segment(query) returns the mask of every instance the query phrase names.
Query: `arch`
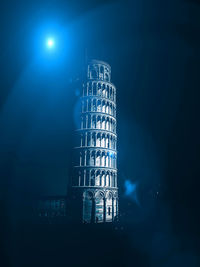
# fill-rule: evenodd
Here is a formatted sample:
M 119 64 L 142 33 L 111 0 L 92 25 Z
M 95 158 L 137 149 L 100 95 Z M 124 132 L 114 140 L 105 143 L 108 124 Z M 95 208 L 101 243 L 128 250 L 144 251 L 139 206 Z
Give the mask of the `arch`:
M 113 149 L 114 149 L 113 141 L 113 137 L 114 136 L 110 135 L 110 148 Z
M 92 99 L 92 110 L 94 113 L 97 109 L 97 100 L 96 99 Z
M 106 87 L 104 83 L 102 86 L 102 96 L 105 97 L 106 97 Z
M 116 142 L 115 144 L 116 140 L 116 139 L 113 135 L 113 149 L 116 149 Z
M 110 175 L 110 186 L 113 187 L 114 187 L 114 181 L 113 176 L 113 172 L 111 172 Z
M 100 66 L 100 73 L 102 73 L 103 75 L 104 71 L 104 67 L 102 66 Z
M 93 69 L 91 71 L 91 78 L 96 79 L 98 76 L 97 70 Z
M 105 73 L 105 81 L 109 81 L 109 77 L 108 73 Z
M 116 122 L 113 122 L 113 132 L 116 133 Z
M 103 169 L 102 174 L 102 186 L 104 187 L 106 183 L 105 184 L 106 180 L 106 173 Z
M 92 118 L 92 128 L 96 128 L 96 115 L 93 115 Z
M 101 166 L 105 167 L 106 165 L 106 154 L 104 150 L 102 153 L 102 157 Z
M 87 145 L 87 146 L 91 146 L 91 132 L 88 132 L 86 137 Z
M 101 83 L 99 81 L 98 86 L 97 91 L 98 89 L 97 95 L 101 96 Z
M 96 171 L 95 184 L 96 186 L 100 186 L 100 181 L 101 171 L 99 170 Z
M 118 198 L 118 194 L 117 191 L 114 191 L 113 194 L 114 198 Z
M 105 196 L 104 192 L 102 190 L 98 190 L 95 194 L 95 198 L 104 198 Z
M 93 151 L 91 153 L 90 161 L 90 165 L 95 166 L 96 157 L 96 153 L 97 152 Z
M 103 191 L 97 191 L 95 195 L 96 208 L 95 213 L 95 219 L 96 223 L 103 222 L 104 220 L 104 195 Z
M 111 115 L 112 105 L 113 104 L 109 103 L 108 114 Z
M 94 132 L 93 131 L 92 136 L 91 146 L 96 146 L 96 133 Z
M 97 95 L 97 85 L 95 81 L 93 84 L 93 95 Z
M 97 103 L 97 112 L 101 112 L 101 100 L 98 100 Z
M 85 102 L 84 111 L 86 112 L 91 110 L 91 99 L 87 99 Z
M 83 197 L 86 199 L 91 199 L 89 200 L 93 199 L 94 196 L 92 191 L 88 190 L 83 192 Z
M 106 194 L 106 221 L 112 221 L 113 219 L 113 193 L 112 195 L 111 191 L 107 191 Z
M 112 128 L 113 122 L 112 118 L 110 119 L 109 130 L 112 131 Z
M 106 105 L 106 113 L 110 114 L 109 113 L 109 102 L 107 102 Z
M 108 190 L 110 191 L 106 191 L 105 197 L 108 199 L 112 199 L 113 198 L 113 194 L 112 191 Z
M 101 118 L 100 114 L 97 118 L 96 128 L 99 129 L 101 128 Z
M 106 111 L 106 103 L 104 99 L 102 102 L 102 112 L 105 113 Z
M 95 170 L 93 170 L 91 171 L 90 184 L 88 185 L 92 186 L 95 186 Z
M 106 97 L 109 98 L 109 85 L 107 85 L 106 88 Z
M 106 121 L 106 125 L 105 129 L 108 130 L 109 130 L 109 118 L 107 116 Z
M 102 171 L 100 171 L 100 186 L 102 186 Z
M 92 94 L 92 84 L 93 83 L 89 82 L 88 87 L 88 95 L 91 96 Z
M 87 121 L 87 128 L 91 128 L 92 118 L 90 114 L 88 114 Z
M 115 152 L 114 157 L 114 168 L 117 168 L 117 156 Z
M 90 172 L 91 171 L 86 171 L 86 175 L 85 186 L 89 186 Z
M 107 152 L 105 155 L 105 166 L 108 167 L 109 167 L 109 157 Z
M 90 165 L 90 151 L 88 151 L 90 150 L 86 151 L 86 164 L 87 166 Z
M 105 179 L 106 177 L 105 182 L 105 186 L 109 186 L 109 185 L 110 172 L 109 171 L 106 172 L 106 175 Z
M 101 151 L 98 151 L 96 154 L 96 166 L 101 166 Z
M 106 143 L 105 141 L 105 147 L 108 148 L 109 148 L 109 135 L 106 135 L 105 138 Z
M 106 147 L 106 136 L 104 132 L 102 135 L 101 145 L 102 147 Z
M 102 118 L 102 129 L 104 129 L 105 131 L 106 127 L 106 119 L 104 115 Z
M 82 178 L 81 176 L 81 181 L 80 186 L 84 186 L 85 185 L 86 171 L 85 169 L 83 172 Z
M 113 172 L 113 187 L 115 187 L 115 172 Z
M 97 147 L 101 147 L 101 133 L 97 133 L 96 145 Z

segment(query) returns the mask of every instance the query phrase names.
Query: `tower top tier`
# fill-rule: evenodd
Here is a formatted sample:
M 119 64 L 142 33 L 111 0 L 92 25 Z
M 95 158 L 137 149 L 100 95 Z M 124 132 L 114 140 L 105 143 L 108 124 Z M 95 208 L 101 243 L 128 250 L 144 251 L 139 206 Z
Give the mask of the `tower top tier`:
M 111 80 L 111 68 L 109 64 L 105 62 L 97 60 L 91 60 L 88 64 L 87 75 L 87 79 L 92 80 L 104 80 L 102 81 L 110 82 Z

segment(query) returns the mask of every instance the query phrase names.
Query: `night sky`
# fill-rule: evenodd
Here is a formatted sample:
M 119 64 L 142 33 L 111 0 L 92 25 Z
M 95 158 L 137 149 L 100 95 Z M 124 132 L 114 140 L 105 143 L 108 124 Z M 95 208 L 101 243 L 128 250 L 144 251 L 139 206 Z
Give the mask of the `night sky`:
M 10 266 L 20 266 L 9 253 L 9 244 L 5 245 L 6 235 L 3 228 L 14 231 L 28 215 L 33 198 L 43 195 L 65 195 L 71 171 L 75 123 L 75 108 L 79 97 L 81 78 L 84 73 L 84 65 L 87 59 L 97 59 L 106 61 L 111 65 L 112 71 L 111 81 L 117 86 L 117 123 L 118 145 L 118 182 L 120 194 L 121 232 L 126 231 L 125 237 L 120 237 L 120 242 L 127 245 L 130 254 L 124 266 L 195 267 L 200 265 L 198 251 L 200 247 L 199 182 L 199 165 L 200 134 L 199 128 L 200 52 L 200 0 L 170 0 L 166 1 L 150 0 L 115 1 L 85 0 L 62 1 L 56 0 L 14 1 L 9 0 L 0 2 L 0 62 L 0 193 L 2 221 L 1 231 L 5 234 L 1 242 Z M 51 54 L 43 43 L 49 34 L 55 37 L 56 43 L 55 51 Z M 134 250 L 138 251 L 136 263 L 131 254 Z M 119 259 L 119 266 L 123 266 Z M 126 243 L 126 237 L 130 243 Z

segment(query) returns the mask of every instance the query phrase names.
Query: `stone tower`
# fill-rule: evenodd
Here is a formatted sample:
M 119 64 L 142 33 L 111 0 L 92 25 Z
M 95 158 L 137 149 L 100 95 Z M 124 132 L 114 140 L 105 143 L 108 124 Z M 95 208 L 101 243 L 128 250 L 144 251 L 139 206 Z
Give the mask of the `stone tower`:
M 111 68 L 106 62 L 95 60 L 91 60 L 87 67 L 87 76 L 83 83 L 82 94 L 80 97 L 80 112 L 79 117 L 80 121 L 78 129 L 76 129 L 76 144 L 75 151 L 74 169 L 71 186 L 71 194 L 73 202 L 73 213 L 76 218 L 84 223 L 91 223 L 112 222 L 117 220 L 118 216 L 118 199 L 117 176 L 117 145 L 116 122 L 116 88 L 111 82 Z

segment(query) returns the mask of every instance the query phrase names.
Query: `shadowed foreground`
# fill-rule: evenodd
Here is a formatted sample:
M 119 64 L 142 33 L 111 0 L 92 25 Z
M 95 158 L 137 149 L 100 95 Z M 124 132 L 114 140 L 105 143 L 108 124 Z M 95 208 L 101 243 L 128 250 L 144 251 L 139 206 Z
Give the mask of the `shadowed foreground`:
M 134 266 L 143 266 L 136 262 L 141 262 L 141 255 L 138 255 L 137 252 L 132 249 L 127 234 L 123 232 L 123 227 L 118 225 L 114 226 L 110 225 L 75 225 L 53 224 L 41 225 L 26 227 L 22 227 L 12 243 L 12 253 L 13 253 L 11 266 L 30 266 L 28 267 L 37 266 L 132 266 L 130 259 L 131 256 L 134 260 Z

